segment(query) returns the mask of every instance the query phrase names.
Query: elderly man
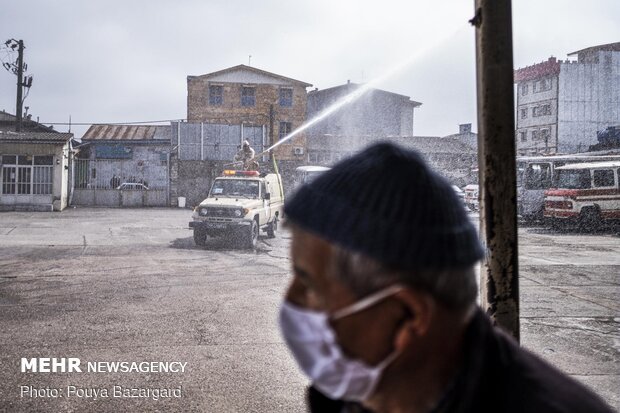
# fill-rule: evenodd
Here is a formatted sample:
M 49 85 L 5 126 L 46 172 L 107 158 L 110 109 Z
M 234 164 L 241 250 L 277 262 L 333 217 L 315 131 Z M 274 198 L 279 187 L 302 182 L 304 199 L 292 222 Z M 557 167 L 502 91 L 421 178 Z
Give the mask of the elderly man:
M 592 392 L 524 349 L 495 327 L 476 304 L 477 288 L 474 267 L 484 254 L 474 228 L 450 185 L 428 167 L 416 153 L 382 142 L 341 163 L 298 191 L 285 208 L 292 232 L 292 259 L 294 275 L 280 313 L 281 330 L 288 346 L 299 365 L 312 382 L 309 392 L 310 411 L 316 412 L 607 412 L 611 410 Z

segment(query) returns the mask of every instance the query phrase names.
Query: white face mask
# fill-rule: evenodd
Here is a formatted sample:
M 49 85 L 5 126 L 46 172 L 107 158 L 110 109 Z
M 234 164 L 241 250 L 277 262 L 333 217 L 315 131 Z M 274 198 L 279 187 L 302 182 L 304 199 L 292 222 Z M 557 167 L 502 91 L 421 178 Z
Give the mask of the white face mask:
M 311 380 L 314 386 L 324 394 L 332 399 L 354 401 L 360 402 L 368 399 L 375 389 L 385 368 L 398 356 L 394 352 L 376 366 L 370 366 L 361 361 L 348 358 L 342 351 L 337 342 L 335 334 L 329 322 L 361 311 L 400 291 L 404 287 L 397 285 L 393 285 L 370 295 L 355 303 L 337 311 L 330 316 L 325 312 L 314 311 L 299 307 L 287 301 L 283 302 L 280 312 L 280 327 L 285 340 L 300 367 Z

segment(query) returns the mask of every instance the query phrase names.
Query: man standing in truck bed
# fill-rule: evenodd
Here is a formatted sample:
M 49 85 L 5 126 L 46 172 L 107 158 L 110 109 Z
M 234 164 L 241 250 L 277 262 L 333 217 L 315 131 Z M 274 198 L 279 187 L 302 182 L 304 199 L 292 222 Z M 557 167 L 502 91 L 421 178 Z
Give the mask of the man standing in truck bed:
M 255 152 L 253 148 L 251 148 L 249 142 L 245 139 L 242 146 L 239 150 L 235 156 L 234 160 L 236 161 L 243 162 L 243 170 L 258 170 L 258 164 L 254 158 L 255 156 Z

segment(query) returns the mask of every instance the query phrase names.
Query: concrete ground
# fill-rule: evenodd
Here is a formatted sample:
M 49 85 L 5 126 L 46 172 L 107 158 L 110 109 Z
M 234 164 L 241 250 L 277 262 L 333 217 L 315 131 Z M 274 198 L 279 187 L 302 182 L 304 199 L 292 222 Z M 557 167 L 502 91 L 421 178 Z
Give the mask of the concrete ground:
M 216 239 L 206 248 L 196 248 L 187 225 L 191 211 L 182 209 L 70 209 L 60 213 L 36 213 L 14 212 L 0 214 L 0 411 L 116 411 L 304 412 L 303 392 L 307 381 L 297 370 L 282 341 L 277 326 L 277 308 L 289 278 L 288 233 L 281 231 L 276 239 L 261 238 L 257 251 L 243 251 Z M 522 344 L 594 389 L 618 410 L 620 381 L 620 287 L 620 238 L 612 234 L 555 233 L 539 228 L 523 228 L 520 240 Z M 166 361 L 187 363 L 184 373 L 20 373 L 21 357 L 78 357 L 84 365 L 97 361 Z M 113 398 L 114 385 L 129 388 L 182 388 L 181 398 Z M 35 393 L 48 394 L 57 388 L 61 397 L 34 397 Z M 99 393 L 95 399 L 92 388 L 108 390 L 108 398 Z M 77 392 L 68 394 L 68 385 Z

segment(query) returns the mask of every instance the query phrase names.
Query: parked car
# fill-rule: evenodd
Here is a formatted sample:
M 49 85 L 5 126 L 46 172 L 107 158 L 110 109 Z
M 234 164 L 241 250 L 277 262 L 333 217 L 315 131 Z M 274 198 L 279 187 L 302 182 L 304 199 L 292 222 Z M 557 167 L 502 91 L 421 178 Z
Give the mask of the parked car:
M 123 183 L 116 188 L 118 190 L 148 190 L 149 188 L 145 184 L 139 183 Z
M 297 186 L 309 183 L 324 172 L 329 170 L 329 167 L 308 165 L 306 166 L 301 166 L 296 168 L 295 172 L 295 176 L 296 186 Z
M 470 210 L 475 211 L 479 210 L 479 186 L 474 184 L 469 185 L 465 186 L 464 191 L 465 195 L 464 196 L 464 201 L 466 205 Z

